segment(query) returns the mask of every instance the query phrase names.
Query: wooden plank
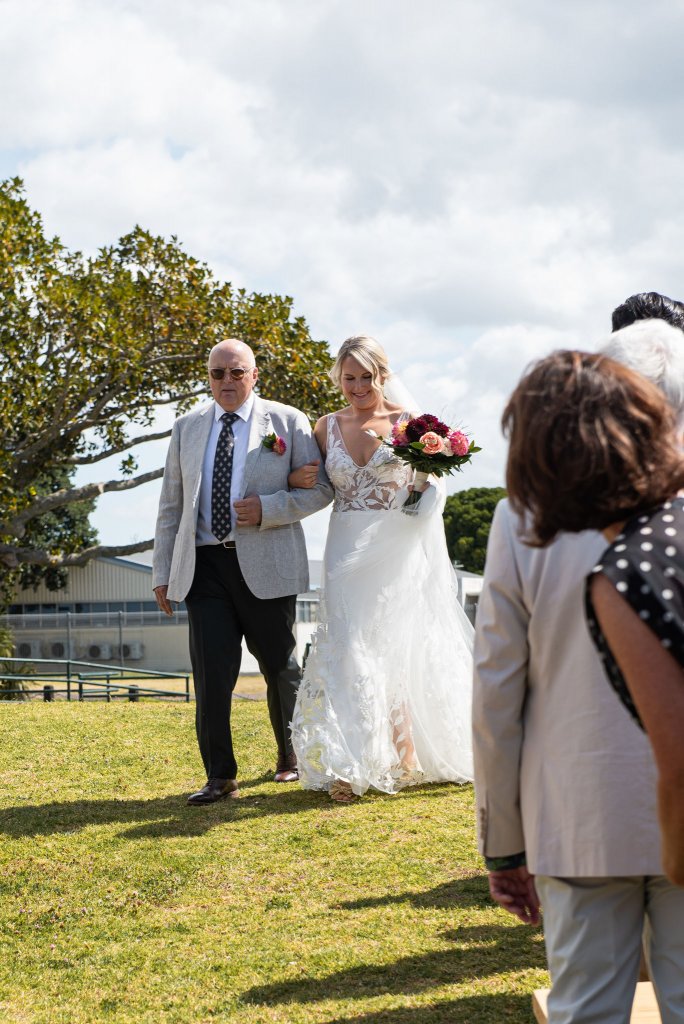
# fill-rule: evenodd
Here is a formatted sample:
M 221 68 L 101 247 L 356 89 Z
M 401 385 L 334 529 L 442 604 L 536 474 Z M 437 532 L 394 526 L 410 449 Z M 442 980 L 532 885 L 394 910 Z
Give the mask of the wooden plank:
M 635 997 L 630 1018 L 630 1024 L 661 1024 L 661 1018 L 652 984 L 648 982 L 641 982 L 637 984 Z M 538 990 L 533 993 L 532 1004 L 535 1020 L 540 1024 L 548 1024 L 547 1003 L 549 989 Z
M 548 1024 L 547 1007 L 547 1000 L 550 989 L 537 990 L 533 993 L 532 1004 L 535 1021 L 539 1024 Z

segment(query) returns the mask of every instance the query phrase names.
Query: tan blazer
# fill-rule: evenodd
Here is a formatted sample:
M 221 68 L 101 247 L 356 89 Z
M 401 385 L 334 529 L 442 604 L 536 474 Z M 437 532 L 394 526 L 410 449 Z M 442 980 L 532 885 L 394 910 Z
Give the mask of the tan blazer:
M 332 489 L 323 469 L 321 456 L 306 416 L 295 408 L 256 397 L 251 417 L 242 496 L 260 495 L 262 508 L 261 526 L 241 527 L 236 530 L 236 551 L 243 577 L 253 594 L 260 598 L 274 598 L 306 591 L 309 585 L 307 553 L 300 520 L 326 506 L 332 499 Z M 192 585 L 195 567 L 196 535 L 203 459 L 213 423 L 213 403 L 178 419 L 174 425 L 165 467 L 156 528 L 153 558 L 153 588 L 167 583 L 169 600 L 181 602 Z M 315 459 L 321 460 L 318 482 L 312 489 L 288 489 L 287 479 L 289 471 Z M 270 432 L 283 437 L 287 443 L 287 451 L 281 456 L 265 448 L 261 442 Z
M 518 537 L 518 522 L 505 499 L 497 508 L 490 535 L 483 590 L 478 605 L 474 659 L 475 668 L 473 710 L 475 779 L 480 853 L 494 858 L 526 850 L 530 872 L 561 877 L 663 874 L 656 809 L 656 773 L 649 742 L 620 703 L 604 675 L 586 628 L 583 599 L 585 579 L 608 544 L 599 533 L 563 534 L 545 550 L 528 547 Z

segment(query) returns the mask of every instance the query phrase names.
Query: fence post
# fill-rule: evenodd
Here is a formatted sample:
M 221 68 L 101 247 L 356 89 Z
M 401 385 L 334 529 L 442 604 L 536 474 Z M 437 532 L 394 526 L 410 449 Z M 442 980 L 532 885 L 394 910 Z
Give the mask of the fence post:
M 83 701 L 83 680 L 79 677 L 78 684 L 78 699 L 79 701 Z
M 139 690 L 138 686 L 131 686 L 128 690 L 128 698 L 129 702 L 139 702 Z
M 47 684 L 43 688 L 43 696 L 44 702 L 50 702 L 54 701 L 54 686 Z
M 187 674 L 185 678 L 185 683 L 186 703 L 190 703 L 190 694 L 189 677 Z
M 66 623 L 67 645 L 67 678 L 70 674 L 70 664 L 72 656 L 72 650 L 71 611 L 66 611 Z

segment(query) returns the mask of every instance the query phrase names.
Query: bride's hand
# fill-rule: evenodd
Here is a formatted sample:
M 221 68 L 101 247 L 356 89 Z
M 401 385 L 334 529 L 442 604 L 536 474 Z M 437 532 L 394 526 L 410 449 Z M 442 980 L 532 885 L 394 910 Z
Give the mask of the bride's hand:
M 316 460 L 291 471 L 288 477 L 288 486 L 291 488 L 303 488 L 310 489 L 316 484 L 320 460 Z

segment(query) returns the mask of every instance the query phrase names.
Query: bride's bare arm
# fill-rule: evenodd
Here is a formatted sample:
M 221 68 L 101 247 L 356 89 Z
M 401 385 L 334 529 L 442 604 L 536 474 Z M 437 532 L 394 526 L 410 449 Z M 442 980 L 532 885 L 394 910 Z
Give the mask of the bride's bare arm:
M 313 433 L 323 458 L 325 458 L 327 451 L 327 423 L 328 417 L 327 415 L 320 418 L 316 423 L 314 427 Z
M 288 485 L 290 489 L 299 488 L 310 489 L 316 485 L 318 474 L 318 468 L 320 464 L 320 460 L 314 460 L 300 467 L 291 471 L 288 477 Z M 317 421 L 313 433 L 319 448 L 325 458 L 326 417 L 323 417 Z
M 297 488 L 311 488 L 316 484 L 318 473 L 318 467 L 320 464 L 320 460 L 315 460 L 291 471 L 288 477 L 288 485 L 290 489 Z

